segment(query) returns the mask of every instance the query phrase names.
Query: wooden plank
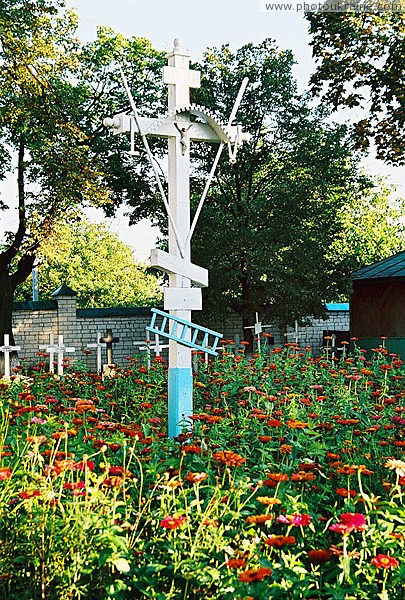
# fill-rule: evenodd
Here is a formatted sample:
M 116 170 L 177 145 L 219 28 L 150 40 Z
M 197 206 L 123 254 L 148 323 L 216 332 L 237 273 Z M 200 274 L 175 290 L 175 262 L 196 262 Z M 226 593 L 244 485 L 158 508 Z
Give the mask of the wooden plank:
M 182 258 L 158 249 L 152 249 L 150 259 L 151 266 L 156 267 L 167 273 L 180 275 L 189 279 L 196 287 L 208 287 L 208 270 L 193 264 Z
M 164 288 L 164 309 L 168 311 L 171 310 L 202 310 L 202 295 L 201 288 L 169 288 Z

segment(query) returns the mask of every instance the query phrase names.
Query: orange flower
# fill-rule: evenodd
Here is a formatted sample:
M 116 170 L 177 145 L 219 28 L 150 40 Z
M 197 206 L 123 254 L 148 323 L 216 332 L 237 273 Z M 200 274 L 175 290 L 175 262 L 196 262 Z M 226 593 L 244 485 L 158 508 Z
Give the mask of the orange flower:
M 295 536 L 269 535 L 264 541 L 265 544 L 272 547 L 281 548 L 286 545 L 292 545 L 296 543 L 296 539 Z
M 273 515 L 268 515 L 263 514 L 259 515 L 255 515 L 249 516 L 245 519 L 247 523 L 258 524 L 262 524 L 268 521 L 273 519 Z
M 287 426 L 292 429 L 303 429 L 309 427 L 309 424 L 298 420 L 292 419 L 291 419 L 287 421 Z
M 357 494 L 357 492 L 353 490 L 344 488 L 339 488 L 334 491 L 337 493 L 337 494 L 345 498 L 352 497 L 350 498 L 354 498 Z
M 223 464 L 227 466 L 235 466 L 239 467 L 243 465 L 246 461 L 246 459 L 236 453 L 229 451 L 221 451 L 214 454 L 213 457 L 216 462 Z
M 189 473 L 185 478 L 185 480 L 191 483 L 196 483 L 198 484 L 208 477 L 207 473 L 203 472 L 189 472 Z
M 291 454 L 292 452 L 292 446 L 287 444 L 282 444 L 280 447 L 280 453 L 283 454 Z
M 388 555 L 381 554 L 377 554 L 371 561 L 371 565 L 372 564 L 377 568 L 385 568 L 383 569 L 395 568 L 399 565 L 399 561 L 395 558 Z
M 257 569 L 251 569 L 240 573 L 239 577 L 239 581 L 249 583 L 255 581 L 262 581 L 266 577 L 270 576 L 272 574 L 272 570 L 269 568 L 262 567 Z
M 291 476 L 291 481 L 301 482 L 304 481 L 311 481 L 316 479 L 316 475 L 314 473 L 302 471 L 297 472 L 299 473 L 293 473 Z
M 287 474 L 281 473 L 271 473 L 266 476 L 271 480 L 276 481 L 274 482 L 287 481 L 289 480 L 289 476 Z
M 277 498 L 268 496 L 260 496 L 256 498 L 256 502 L 257 501 L 262 504 L 268 506 L 272 506 L 277 504 L 281 504 L 281 500 Z
M 236 569 L 241 568 L 245 568 L 246 566 L 246 562 L 244 559 L 240 558 L 231 558 L 224 564 L 230 568 Z
M 186 445 L 182 447 L 182 452 L 185 453 L 198 454 L 202 454 L 202 449 L 201 447 L 194 444 L 190 445 Z
M 259 435 L 257 439 L 263 443 L 266 443 L 271 441 L 273 437 L 264 435 Z

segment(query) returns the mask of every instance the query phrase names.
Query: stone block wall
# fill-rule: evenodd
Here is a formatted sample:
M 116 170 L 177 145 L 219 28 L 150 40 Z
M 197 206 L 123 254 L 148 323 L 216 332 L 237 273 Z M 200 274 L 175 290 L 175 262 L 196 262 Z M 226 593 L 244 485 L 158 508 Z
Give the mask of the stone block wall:
M 38 361 L 37 354 L 41 347 L 49 344 L 49 335 L 53 333 L 57 342 L 57 335 L 63 335 L 64 345 L 75 347 L 75 353 L 65 355 L 73 365 L 79 360 L 85 362 L 90 370 L 96 370 L 96 351 L 92 350 L 92 354 L 86 355 L 87 344 L 96 343 L 100 334 L 105 335 L 106 329 L 112 329 L 113 335 L 120 340 L 113 345 L 113 357 L 116 364 L 125 367 L 127 363 L 126 357 L 139 354 L 139 347 L 134 346 L 134 342 L 140 342 L 146 339 L 145 327 L 150 323 L 150 308 L 76 309 L 76 295 L 69 289 L 69 293 L 54 294 L 52 301 L 15 303 L 13 317 L 13 330 L 16 344 L 21 346 L 20 357 L 25 356 L 27 366 L 34 366 Z M 314 354 L 318 354 L 323 344 L 323 331 L 349 331 L 349 306 L 345 304 L 328 306 L 328 320 L 312 320 L 311 325 L 304 328 L 299 328 L 301 346 L 308 345 L 312 346 Z M 225 323 L 206 323 L 209 328 L 223 333 L 225 339 L 232 339 L 238 344 L 243 337 L 243 332 L 241 320 L 236 314 Z M 272 332 L 276 346 L 283 346 L 286 340 L 278 325 L 266 330 Z M 102 362 L 106 363 L 106 349 L 102 348 Z M 65 287 L 61 292 L 67 292 Z M 162 338 L 161 343 L 166 343 Z

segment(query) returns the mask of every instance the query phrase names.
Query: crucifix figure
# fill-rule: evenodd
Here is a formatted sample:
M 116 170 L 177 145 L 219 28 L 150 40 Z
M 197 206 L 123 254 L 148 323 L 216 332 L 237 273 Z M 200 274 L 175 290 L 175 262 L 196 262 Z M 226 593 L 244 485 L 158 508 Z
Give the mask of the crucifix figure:
M 112 329 L 108 329 L 106 330 L 106 334 L 105 336 L 100 338 L 99 342 L 106 344 L 107 358 L 107 365 L 109 366 L 113 366 L 113 343 L 119 342 L 121 338 L 114 337 L 112 331 Z
M 174 39 L 174 50 L 168 54 L 168 65 L 163 68 L 163 82 L 168 85 L 168 114 L 160 119 L 147 118 L 139 116 L 125 76 L 121 69 L 121 74 L 130 102 L 132 114 L 123 113 L 104 119 L 104 125 L 113 128 L 115 134 L 130 132 L 131 140 L 131 152 L 134 148 L 134 134 L 141 135 L 169 220 L 169 253 L 156 249 L 151 252 L 151 265 L 159 268 L 169 274 L 169 287 L 164 290 L 164 309 L 170 313 L 162 318 L 173 316 L 175 328 L 179 322 L 184 333 L 179 340 L 174 334 L 165 334 L 163 325 L 158 333 L 169 338 L 168 404 L 168 428 L 170 438 L 181 432 L 181 424 L 193 414 L 192 395 L 193 385 L 191 347 L 195 341 L 192 335 L 197 334 L 191 323 L 191 310 L 202 310 L 202 298 L 201 287 L 208 286 L 208 271 L 191 263 L 191 239 L 223 148 L 227 145 L 231 162 L 235 162 L 238 145 L 249 139 L 240 126 L 232 125 L 248 81 L 244 79 L 237 97 L 227 125 L 222 124 L 213 114 L 199 106 L 190 104 L 190 88 L 199 88 L 201 72 L 189 69 L 190 58 L 182 47 L 179 39 Z M 190 225 L 190 143 L 199 141 L 219 143 L 219 147 L 201 198 Z M 168 199 L 148 143 L 148 135 L 168 138 Z M 199 120 L 191 122 L 190 115 L 194 115 Z M 162 311 L 155 311 L 154 317 Z
M 13 351 L 17 351 L 21 350 L 21 346 L 10 346 L 10 338 L 9 334 L 4 334 L 4 345 L 0 346 L 0 350 L 4 355 L 4 377 L 8 379 L 10 378 L 10 355 Z
M 178 123 L 174 122 L 175 127 L 176 127 L 180 134 L 180 142 L 182 149 L 182 155 L 185 155 L 188 148 L 188 130 L 192 127 L 191 123 L 187 128 L 185 127 L 180 127 Z

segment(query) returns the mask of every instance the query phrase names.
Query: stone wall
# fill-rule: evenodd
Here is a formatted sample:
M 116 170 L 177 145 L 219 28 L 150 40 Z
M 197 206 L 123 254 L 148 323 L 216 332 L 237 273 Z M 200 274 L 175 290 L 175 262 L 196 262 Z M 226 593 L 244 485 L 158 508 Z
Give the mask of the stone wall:
M 15 304 L 13 316 L 13 330 L 16 344 L 21 346 L 20 356 L 25 356 L 27 366 L 32 366 L 38 362 L 37 352 L 49 343 L 49 337 L 52 332 L 57 340 L 57 335 L 63 335 L 64 344 L 75 348 L 75 353 L 66 355 L 72 363 L 83 360 L 90 370 L 96 370 L 96 351 L 86 356 L 87 344 L 95 343 L 100 334 L 104 335 L 107 329 L 112 329 L 113 335 L 120 340 L 113 345 L 113 357 L 116 364 L 124 367 L 127 363 L 126 357 L 139 354 L 139 350 L 133 343 L 145 340 L 146 336 L 145 327 L 149 324 L 151 316 L 150 308 L 82 309 L 76 309 L 76 293 L 62 285 L 53 295 L 51 301 L 19 303 Z M 323 343 L 323 331 L 349 331 L 349 308 L 347 304 L 327 305 L 329 320 L 313 320 L 310 326 L 299 329 L 301 346 L 311 345 L 316 355 Z M 206 324 L 210 328 L 223 333 L 225 339 L 231 339 L 238 343 L 243 337 L 241 320 L 236 316 L 223 323 Z M 275 345 L 282 346 L 287 340 L 277 326 L 269 330 L 274 336 Z M 106 351 L 103 347 L 102 362 L 106 363 Z M 287 341 L 293 340 L 291 335 Z M 294 332 L 291 327 L 288 332 Z

